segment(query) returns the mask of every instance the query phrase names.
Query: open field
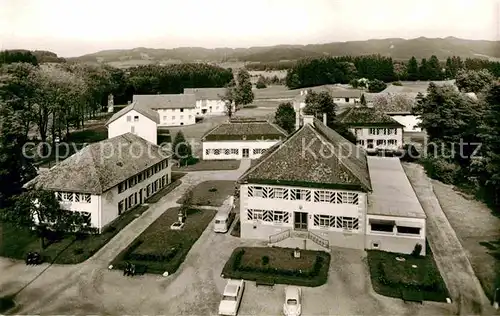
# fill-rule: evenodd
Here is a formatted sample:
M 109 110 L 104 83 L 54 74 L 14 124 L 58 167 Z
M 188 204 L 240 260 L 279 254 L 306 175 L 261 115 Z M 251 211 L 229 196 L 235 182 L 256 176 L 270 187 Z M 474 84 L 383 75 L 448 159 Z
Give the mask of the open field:
M 466 252 L 473 269 L 489 299 L 493 299 L 495 284 L 500 284 L 500 250 L 500 220 L 485 204 L 455 190 L 453 186 L 444 184 L 436 180 L 432 180 L 433 189 L 443 210 Z
M 289 90 L 286 86 L 280 85 L 276 85 L 272 86 L 262 89 L 253 89 L 255 100 L 266 99 L 292 99 L 301 93 L 299 90 Z

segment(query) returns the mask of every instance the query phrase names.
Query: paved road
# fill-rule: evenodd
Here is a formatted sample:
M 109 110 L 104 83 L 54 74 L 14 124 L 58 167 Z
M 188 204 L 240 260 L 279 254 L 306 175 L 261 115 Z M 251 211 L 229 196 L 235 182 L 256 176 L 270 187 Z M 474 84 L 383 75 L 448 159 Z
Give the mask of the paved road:
M 107 263 L 168 208 L 175 205 L 175 201 L 192 185 L 215 178 L 219 179 L 234 180 L 247 168 L 246 164 L 235 171 L 204 172 L 190 173 L 183 178 L 183 183 L 123 230 L 92 258 L 81 264 L 70 266 L 53 265 L 17 296 L 19 307 L 12 312 L 16 314 L 37 314 L 48 315 L 61 314 L 86 315 L 90 314 L 131 315 L 215 315 L 226 280 L 220 277 L 221 270 L 234 248 L 240 246 L 265 246 L 263 242 L 245 241 L 227 234 L 215 234 L 210 225 L 194 245 L 182 265 L 174 275 L 167 277 L 148 275 L 131 278 L 124 277 L 120 271 L 107 271 Z M 381 296 L 373 292 L 364 251 L 333 248 L 328 283 L 318 288 L 304 288 L 303 315 L 453 315 L 452 305 L 440 303 L 406 304 L 400 300 Z M 253 282 L 248 282 L 240 310 L 240 315 L 280 315 L 285 286 L 277 285 L 271 288 L 255 286 Z M 14 292 L 47 266 L 27 267 L 21 263 L 0 258 L 0 288 L 8 292 Z
M 433 191 L 433 187 L 422 166 L 415 164 L 404 164 L 405 171 L 427 216 L 427 234 L 436 262 L 447 285 L 453 300 L 457 302 L 461 315 L 470 315 L 493 314 L 490 304 L 484 293 L 461 244 L 456 234 L 445 215 Z

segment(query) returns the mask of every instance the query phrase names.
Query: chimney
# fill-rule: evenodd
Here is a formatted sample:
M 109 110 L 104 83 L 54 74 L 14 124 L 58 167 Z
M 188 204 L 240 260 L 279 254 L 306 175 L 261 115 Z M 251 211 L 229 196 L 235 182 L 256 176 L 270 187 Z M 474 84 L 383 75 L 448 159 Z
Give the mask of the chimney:
M 327 114 L 325 113 L 323 113 L 323 123 L 326 127 L 327 123 Z
M 300 109 L 295 109 L 295 130 L 301 129 L 300 128 Z
M 304 115 L 303 117 L 303 121 L 304 125 L 307 124 L 313 124 L 314 120 L 314 115 Z

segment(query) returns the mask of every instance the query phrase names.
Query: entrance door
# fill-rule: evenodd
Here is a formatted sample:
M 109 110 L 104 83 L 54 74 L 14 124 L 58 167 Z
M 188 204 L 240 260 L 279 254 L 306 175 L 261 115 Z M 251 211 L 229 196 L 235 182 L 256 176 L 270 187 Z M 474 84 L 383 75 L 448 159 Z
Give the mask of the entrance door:
M 308 226 L 308 213 L 306 212 L 294 212 L 294 229 L 297 230 L 307 230 Z
M 242 151 L 242 157 L 245 158 L 249 158 L 249 148 L 243 148 Z

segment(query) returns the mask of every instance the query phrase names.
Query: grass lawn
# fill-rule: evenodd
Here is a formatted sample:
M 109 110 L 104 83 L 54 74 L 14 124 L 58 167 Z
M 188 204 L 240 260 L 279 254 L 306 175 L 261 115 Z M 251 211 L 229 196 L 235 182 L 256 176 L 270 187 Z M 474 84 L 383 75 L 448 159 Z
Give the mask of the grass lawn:
M 268 86 L 267 88 L 261 89 L 255 89 L 253 90 L 255 98 L 255 100 L 264 99 L 292 99 L 298 95 L 300 94 L 299 90 L 289 90 L 286 86 L 280 85 L 276 85 L 272 86 Z
M 104 124 L 101 124 L 87 127 L 83 130 L 77 131 L 72 132 L 68 135 L 67 142 L 83 143 L 93 143 L 98 142 L 104 140 L 108 138 L 108 132 L 106 127 Z
M 76 240 L 74 235 L 69 234 L 64 236 L 60 240 L 51 242 L 46 249 L 41 250 L 40 240 L 31 230 L 17 228 L 5 223 L 0 223 L 0 256 L 24 260 L 28 252 L 33 251 L 41 252 L 45 262 L 52 262 L 60 264 L 74 264 L 82 262 L 91 257 L 120 231 L 137 217 L 147 210 L 148 206 L 140 206 L 132 210 L 123 214 L 110 225 L 106 229 L 102 234 L 90 235 L 81 240 Z
M 185 166 L 181 167 L 173 166 L 173 170 L 186 171 L 203 171 L 226 170 L 235 170 L 239 168 L 240 164 L 240 160 L 199 160 L 198 162 L 192 165 Z
M 280 284 L 287 284 L 312 287 L 321 285 L 326 283 L 327 279 L 330 260 L 330 254 L 325 252 L 308 250 L 300 250 L 300 258 L 294 258 L 294 250 L 290 248 L 270 247 L 241 247 L 234 250 L 230 258 L 226 263 L 223 269 L 222 274 L 224 278 L 244 279 L 254 281 L 268 282 Z
M 181 178 L 186 175 L 186 173 L 176 172 L 172 172 L 171 177 L 171 183 L 150 197 L 146 200 L 146 203 L 156 203 L 162 198 L 173 190 L 181 184 Z
M 131 245 L 115 258 L 111 264 L 119 269 L 123 269 L 126 262 L 146 266 L 148 273 L 162 274 L 167 271 L 171 274 L 175 272 L 183 261 L 191 248 L 212 220 L 216 213 L 214 210 L 202 210 L 190 209 L 188 213 L 184 228 L 181 230 L 171 230 L 169 226 L 178 220 L 178 212 L 179 208 L 170 208 L 163 214 L 139 236 L 134 241 Z
M 235 182 L 226 180 L 217 180 L 213 181 L 206 181 L 199 184 L 190 190 L 193 193 L 186 192 L 185 195 L 178 200 L 177 203 L 182 204 L 186 194 L 192 194 L 192 205 L 213 206 L 221 206 L 226 198 L 231 195 L 234 195 L 235 189 Z
M 412 257 L 412 256 L 373 250 L 368 250 L 368 261 L 373 289 L 379 294 L 396 298 L 403 298 L 403 290 L 405 296 L 426 301 L 432 301 L 445 302 L 447 297 L 449 297 L 449 293 L 436 265 L 429 247 L 427 247 L 427 255 L 423 257 Z M 395 257 L 400 257 L 405 259 L 405 261 L 397 261 Z M 416 264 L 416 268 L 412 267 Z

